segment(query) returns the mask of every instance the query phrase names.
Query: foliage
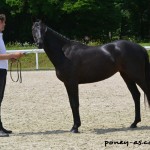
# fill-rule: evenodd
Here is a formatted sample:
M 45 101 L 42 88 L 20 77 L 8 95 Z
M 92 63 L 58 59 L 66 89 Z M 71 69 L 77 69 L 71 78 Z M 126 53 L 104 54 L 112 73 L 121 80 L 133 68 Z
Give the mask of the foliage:
M 80 0 L 76 1 L 68 0 L 64 3 L 62 10 L 67 14 L 67 18 L 66 22 L 72 19 L 71 23 L 72 23 L 71 28 L 72 26 L 74 27 L 72 31 L 72 28 L 69 30 L 78 37 L 80 38 L 84 38 L 84 36 L 89 36 L 91 40 L 92 39 L 99 39 L 103 40 L 104 39 L 108 39 L 108 33 L 111 32 L 115 32 L 119 26 L 118 21 L 120 21 L 121 15 L 119 12 L 119 9 L 116 8 L 114 4 L 114 0 L 103 1 L 95 0 Z M 73 32 L 75 30 L 76 34 Z M 77 31 L 81 31 L 82 32 L 77 32 Z M 75 20 L 77 21 L 72 21 Z M 68 31 L 68 26 L 67 29 Z M 111 23 L 111 27 L 110 25 Z
M 147 40 L 149 43 L 150 37 L 150 1 L 148 0 L 140 1 L 142 0 L 104 0 L 106 1 L 98 0 L 37 0 L 39 1 L 31 0 L 0 0 L 0 13 L 5 13 L 7 16 L 7 24 L 4 36 L 6 42 L 14 42 L 18 41 L 22 43 L 27 42 L 33 43 L 33 39 L 31 33 L 32 21 L 37 18 L 44 20 L 48 25 L 57 31 L 71 38 L 76 39 L 82 39 L 86 36 L 89 36 L 91 40 L 99 40 L 102 42 L 107 42 L 117 37 L 123 39 L 124 37 L 131 38 L 135 38 L 134 40 L 140 41 Z M 111 36 L 108 34 L 111 33 Z

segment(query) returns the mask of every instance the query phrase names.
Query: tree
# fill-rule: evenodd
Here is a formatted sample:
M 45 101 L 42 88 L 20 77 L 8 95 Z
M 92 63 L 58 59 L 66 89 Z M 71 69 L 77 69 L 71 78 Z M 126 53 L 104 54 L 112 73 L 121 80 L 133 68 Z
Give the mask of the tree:
M 39 18 L 41 18 L 50 26 L 56 30 L 64 34 L 69 36 L 69 37 L 82 39 L 84 36 L 88 36 L 92 39 L 100 39 L 100 40 L 104 39 L 108 39 L 108 33 L 110 32 L 115 33 L 117 29 L 119 26 L 120 19 L 121 13 L 120 15 L 119 9 L 116 8 L 114 4 L 114 0 L 101 1 L 97 0 L 44 0 L 46 1 L 40 0 L 36 1 L 32 0 L 6 0 L 7 4 L 8 4 L 12 7 L 11 12 L 15 17 L 15 19 L 17 19 L 19 23 L 18 24 L 14 22 L 18 28 L 14 28 L 20 33 L 16 35 L 23 40 L 23 41 L 28 39 L 27 38 L 32 36 L 26 35 L 30 32 L 29 25 L 31 26 L 32 22 L 32 16 Z M 23 30 L 28 32 L 22 32 Z M 19 37 L 22 36 L 23 38 Z M 24 18 L 23 20 L 21 19 Z
M 98 39 L 105 42 L 109 40 L 108 34 L 111 32 L 113 36 L 120 36 L 120 38 L 124 38 L 124 36 L 130 37 L 134 37 L 141 40 L 150 38 L 150 1 L 148 0 L 140 1 L 142 0 L 104 0 L 106 1 L 98 0 L 37 0 L 39 1 L 31 0 L 0 0 L 0 11 L 7 15 L 7 24 L 5 34 L 6 41 L 15 41 L 24 42 L 26 41 L 33 42 L 32 33 L 31 35 L 32 18 L 38 18 L 44 20 L 46 24 L 62 34 L 74 39 L 82 39 L 86 36 L 88 36 L 92 39 L 96 40 Z
M 56 21 L 58 21 L 59 17 L 58 15 L 60 8 L 59 9 L 60 1 L 58 0 L 44 0 L 46 1 L 40 0 L 37 1 L 33 0 L 6 0 L 6 2 L 10 7 L 11 5 L 11 12 L 13 19 L 14 28 L 12 29 L 14 34 L 16 35 L 13 35 L 15 40 L 23 42 L 28 41 L 33 42 L 33 39 L 31 34 L 32 20 L 34 18 L 44 19 L 47 22 L 53 22 L 53 25 L 51 26 L 55 26 Z M 58 17 L 53 17 L 56 16 Z
M 122 34 L 130 36 L 130 35 L 134 35 L 137 38 L 141 40 L 144 39 L 148 38 L 148 37 L 150 34 L 150 1 L 148 0 L 140 1 L 142 0 L 123 0 L 125 1 L 118 0 L 118 1 L 121 5 L 120 4 L 120 8 L 122 12 Z M 128 31 L 127 29 L 128 27 Z M 129 32 L 126 32 L 127 31 Z
M 81 38 L 82 38 L 87 35 L 91 37 L 89 38 L 96 39 L 108 39 L 108 33 L 111 32 L 115 32 L 119 26 L 119 23 L 121 18 L 121 14 L 114 4 L 114 0 L 101 1 L 99 0 L 73 0 L 75 1 L 70 0 L 66 0 L 64 3 L 62 10 L 63 9 L 65 13 L 65 15 L 68 17 L 63 17 L 67 19 L 67 20 L 63 21 L 68 23 L 66 24 L 70 24 L 70 19 L 72 24 L 71 26 L 73 26 L 69 28 L 71 32 Z M 69 19 L 69 22 L 66 21 Z M 76 32 L 77 34 L 73 33 Z

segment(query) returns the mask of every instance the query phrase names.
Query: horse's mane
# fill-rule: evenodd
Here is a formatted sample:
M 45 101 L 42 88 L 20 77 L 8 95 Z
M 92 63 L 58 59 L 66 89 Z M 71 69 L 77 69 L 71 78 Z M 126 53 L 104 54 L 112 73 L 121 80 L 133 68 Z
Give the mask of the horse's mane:
M 52 33 L 56 35 L 60 38 L 65 40 L 69 42 L 70 41 L 72 41 L 70 39 L 63 35 L 59 33 L 47 26 L 47 30 L 48 28 Z
M 51 28 L 47 26 L 46 26 L 49 31 L 50 29 L 50 33 L 51 32 L 55 35 L 59 37 L 61 39 L 66 41 L 70 43 L 70 42 L 73 43 L 80 44 L 84 46 L 86 46 L 86 44 L 80 42 L 75 40 L 72 40 L 61 34 L 57 32 Z

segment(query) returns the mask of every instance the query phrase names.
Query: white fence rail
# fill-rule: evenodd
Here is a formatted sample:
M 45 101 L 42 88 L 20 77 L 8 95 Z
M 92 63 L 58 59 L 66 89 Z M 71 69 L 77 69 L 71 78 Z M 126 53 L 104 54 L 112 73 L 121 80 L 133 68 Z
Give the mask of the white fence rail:
M 150 46 L 143 46 L 145 49 L 150 50 Z
M 30 54 L 31 53 L 35 53 L 36 67 L 37 71 L 39 68 L 39 55 L 37 54 L 41 53 L 45 53 L 46 52 L 42 49 L 27 49 L 25 50 L 8 50 L 5 52 L 9 53 L 20 52 Z
M 37 54 L 41 53 L 45 53 L 46 52 L 42 49 L 29 49 L 25 50 L 7 50 L 7 53 L 22 52 L 24 53 L 24 52 L 28 54 L 33 53 L 35 53 L 36 67 L 37 71 L 39 68 L 39 55 Z M 148 50 L 150 50 L 150 46 L 143 46 Z

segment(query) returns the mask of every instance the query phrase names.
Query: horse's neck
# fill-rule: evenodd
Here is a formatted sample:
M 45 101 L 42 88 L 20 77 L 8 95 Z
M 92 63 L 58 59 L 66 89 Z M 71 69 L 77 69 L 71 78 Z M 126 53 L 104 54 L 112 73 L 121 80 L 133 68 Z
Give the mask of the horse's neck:
M 58 36 L 55 32 L 54 30 L 54 32 L 50 30 L 48 30 L 45 35 L 44 42 L 44 49 L 49 58 L 55 67 L 56 68 L 63 64 L 67 58 L 65 56 L 62 50 L 62 49 L 66 43 L 67 44 L 69 41 L 69 40 L 65 38 L 61 37 L 62 36 L 58 34 Z

